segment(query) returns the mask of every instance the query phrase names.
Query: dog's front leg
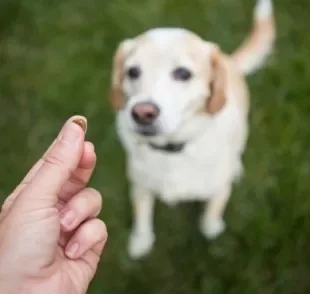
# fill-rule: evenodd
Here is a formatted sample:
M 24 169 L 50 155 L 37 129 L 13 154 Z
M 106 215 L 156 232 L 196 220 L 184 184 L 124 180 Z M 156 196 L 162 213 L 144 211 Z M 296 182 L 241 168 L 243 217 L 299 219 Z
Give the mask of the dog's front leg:
M 131 198 L 133 209 L 133 224 L 131 234 L 129 240 L 128 250 L 130 257 L 136 259 L 141 257 L 147 254 L 151 251 L 155 238 L 153 227 L 154 196 L 151 191 L 135 185 L 133 185 L 131 189 Z
M 223 219 L 223 215 L 227 204 L 231 194 L 231 190 L 232 184 L 227 184 L 220 189 L 219 192 L 212 196 L 206 205 L 201 219 L 200 227 L 203 234 L 209 239 L 214 239 L 218 237 L 225 229 L 225 223 Z

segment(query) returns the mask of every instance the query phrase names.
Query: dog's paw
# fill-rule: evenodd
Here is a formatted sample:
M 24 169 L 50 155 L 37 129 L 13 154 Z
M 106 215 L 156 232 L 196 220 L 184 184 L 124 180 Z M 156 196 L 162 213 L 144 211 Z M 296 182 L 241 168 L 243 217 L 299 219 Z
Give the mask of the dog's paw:
M 151 250 L 153 246 L 155 239 L 155 237 L 153 233 L 131 233 L 129 240 L 128 249 L 128 253 L 131 259 L 137 259 L 142 257 L 148 254 Z
M 203 219 L 200 224 L 200 228 L 202 233 L 207 239 L 211 240 L 215 239 L 221 234 L 225 231 L 226 226 L 225 222 L 221 219 Z

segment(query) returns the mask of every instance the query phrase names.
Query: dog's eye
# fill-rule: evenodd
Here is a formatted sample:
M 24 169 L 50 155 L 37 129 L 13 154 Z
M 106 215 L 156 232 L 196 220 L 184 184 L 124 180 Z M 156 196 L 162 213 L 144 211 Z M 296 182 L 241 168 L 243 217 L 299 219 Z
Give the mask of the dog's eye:
M 127 75 L 128 75 L 130 79 L 138 79 L 140 77 L 141 73 L 141 71 L 139 67 L 135 66 L 134 67 L 130 67 L 127 71 Z
M 192 72 L 187 69 L 183 67 L 179 67 L 177 68 L 173 71 L 173 75 L 174 79 L 182 81 L 186 81 L 190 79 L 192 76 Z

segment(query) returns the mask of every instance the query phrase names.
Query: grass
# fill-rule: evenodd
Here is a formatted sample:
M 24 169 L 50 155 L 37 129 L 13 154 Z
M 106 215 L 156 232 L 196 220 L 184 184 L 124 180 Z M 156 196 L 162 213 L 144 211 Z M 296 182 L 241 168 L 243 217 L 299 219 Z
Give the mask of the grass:
M 248 79 L 252 95 L 251 134 L 245 158 L 246 174 L 242 181 L 235 189 L 226 214 L 228 231 L 212 244 L 203 239 L 197 228 L 197 214 L 201 206 L 193 204 L 170 208 L 158 203 L 156 214 L 157 243 L 151 255 L 139 262 L 133 262 L 127 256 L 126 245 L 131 219 L 124 168 L 124 155 L 115 135 L 112 112 L 107 98 L 111 68 L 111 58 L 119 41 L 155 26 L 183 26 L 193 30 L 205 38 L 219 42 L 224 50 L 229 52 L 239 44 L 250 28 L 254 1 L 210 0 L 115 0 L 111 1 L 89 0 L 54 0 L 48 1 L 26 0 L 2 0 L 0 4 L 0 173 L 0 202 L 4 199 L 54 138 L 64 121 L 70 116 L 77 113 L 87 116 L 89 120 L 88 139 L 94 142 L 98 156 L 98 165 L 90 184 L 104 194 L 104 206 L 101 216 L 106 222 L 109 230 L 109 241 L 96 276 L 89 290 L 89 294 L 109 293 L 162 294 L 238 294 L 242 293 L 287 294 L 296 293 L 305 294 L 310 292 L 310 139 L 309 135 L 310 115 L 310 36 L 307 32 L 310 25 L 310 2 L 306 0 L 276 0 L 276 15 L 278 31 L 277 50 L 265 68 Z

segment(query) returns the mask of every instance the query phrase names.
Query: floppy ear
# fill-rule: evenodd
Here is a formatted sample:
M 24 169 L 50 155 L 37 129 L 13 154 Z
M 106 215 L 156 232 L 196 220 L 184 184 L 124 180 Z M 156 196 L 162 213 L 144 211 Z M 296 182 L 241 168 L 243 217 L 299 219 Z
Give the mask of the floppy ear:
M 129 53 L 132 50 L 134 42 L 132 39 L 127 39 L 122 42 L 118 47 L 115 53 L 113 58 L 112 71 L 112 77 L 110 93 L 110 102 L 113 107 L 115 110 L 119 110 L 122 106 L 123 102 L 123 94 L 121 88 L 124 76 L 124 62 Z
M 226 93 L 225 93 L 227 85 L 227 80 L 226 71 L 223 58 L 220 50 L 217 46 L 212 49 L 211 58 L 211 79 L 209 79 L 210 95 L 207 101 L 206 109 L 208 113 L 213 114 L 217 113 L 222 109 L 225 104 L 226 100 Z

